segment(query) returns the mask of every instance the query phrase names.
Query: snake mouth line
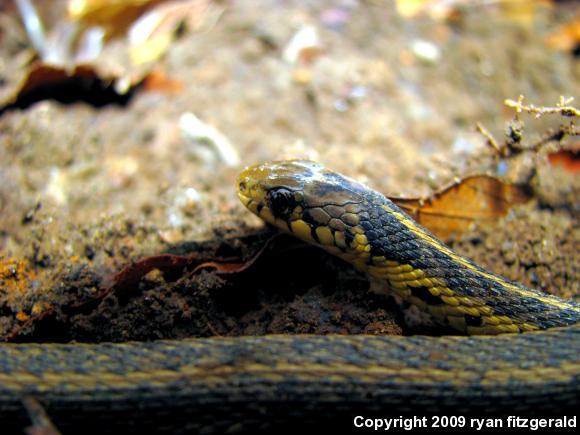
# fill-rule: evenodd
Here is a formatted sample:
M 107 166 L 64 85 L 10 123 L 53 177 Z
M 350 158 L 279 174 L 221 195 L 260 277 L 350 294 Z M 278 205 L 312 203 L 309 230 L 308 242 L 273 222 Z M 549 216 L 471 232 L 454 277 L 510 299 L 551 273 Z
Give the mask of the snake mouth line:
M 260 203 L 249 196 L 247 196 L 243 194 L 238 191 L 238 196 L 242 204 L 249 210 L 254 214 L 259 216 Z

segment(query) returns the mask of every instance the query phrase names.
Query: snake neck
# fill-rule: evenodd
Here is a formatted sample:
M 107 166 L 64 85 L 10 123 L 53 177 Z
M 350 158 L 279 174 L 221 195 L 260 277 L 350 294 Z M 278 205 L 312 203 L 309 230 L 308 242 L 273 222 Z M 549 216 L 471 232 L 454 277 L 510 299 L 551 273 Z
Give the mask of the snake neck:
M 419 225 L 388 199 L 373 193 L 360 204 L 357 224 L 345 229 L 345 239 L 349 248 L 338 254 L 373 277 L 385 282 L 394 293 L 431 315 L 436 322 L 450 326 L 461 333 L 472 334 L 494 334 L 512 332 L 524 332 L 571 325 L 580 322 L 580 305 L 513 282 L 486 270 L 454 252 L 424 228 Z

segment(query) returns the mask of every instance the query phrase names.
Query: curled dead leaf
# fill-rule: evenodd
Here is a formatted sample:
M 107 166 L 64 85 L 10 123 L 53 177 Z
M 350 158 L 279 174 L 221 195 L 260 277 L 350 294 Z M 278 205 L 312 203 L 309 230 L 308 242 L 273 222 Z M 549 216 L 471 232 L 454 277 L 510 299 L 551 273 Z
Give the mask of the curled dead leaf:
M 97 107 L 110 103 L 116 102 L 122 104 L 129 98 L 132 90 L 143 80 L 144 76 L 134 76 L 131 81 L 120 86 L 124 79 L 108 73 L 104 73 L 91 65 L 79 65 L 71 69 L 59 66 L 36 63 L 30 67 L 22 81 L 0 103 L 0 113 L 8 109 L 17 108 L 25 108 L 38 101 L 49 99 L 57 100 L 64 103 L 83 100 L 88 102 Z
M 566 171 L 572 173 L 576 173 L 580 171 L 580 148 L 576 149 L 562 150 L 548 154 L 548 159 L 550 163 L 554 166 L 559 166 L 563 167 Z
M 580 46 L 580 14 L 577 14 L 572 20 L 557 27 L 558 28 L 548 35 L 547 40 L 547 44 L 556 49 L 566 51 L 571 51 Z
M 83 23 L 87 26 L 99 26 L 107 29 L 108 35 L 113 36 L 125 33 L 130 25 L 141 15 L 146 11 L 157 4 L 168 0 L 69 0 L 68 5 L 68 12 L 69 18 L 73 21 L 78 21 Z
M 525 184 L 511 184 L 494 177 L 485 175 L 477 175 L 468 177 L 453 183 L 427 198 L 389 198 L 392 200 L 418 222 L 443 240 L 447 240 L 454 236 L 459 236 L 468 230 L 473 223 L 491 224 L 505 216 L 512 206 L 527 202 L 532 196 L 529 186 Z

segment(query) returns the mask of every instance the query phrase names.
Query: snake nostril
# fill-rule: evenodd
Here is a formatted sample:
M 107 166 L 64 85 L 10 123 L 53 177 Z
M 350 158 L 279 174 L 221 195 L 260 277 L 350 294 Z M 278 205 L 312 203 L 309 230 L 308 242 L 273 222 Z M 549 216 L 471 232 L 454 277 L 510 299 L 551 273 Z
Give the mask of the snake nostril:
M 245 182 L 240 182 L 238 187 L 240 192 L 244 192 L 246 190 L 246 186 Z

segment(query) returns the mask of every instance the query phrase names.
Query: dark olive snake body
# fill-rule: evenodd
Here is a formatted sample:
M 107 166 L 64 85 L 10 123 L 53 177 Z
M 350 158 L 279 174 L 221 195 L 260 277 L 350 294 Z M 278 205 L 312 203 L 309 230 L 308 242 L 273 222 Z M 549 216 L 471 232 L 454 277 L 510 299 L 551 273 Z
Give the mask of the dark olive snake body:
M 147 429 L 212 432 L 258 429 L 267 425 L 332 421 L 349 426 L 357 413 L 387 415 L 432 413 L 489 415 L 521 413 L 566 413 L 580 406 L 580 305 L 502 279 L 459 256 L 408 217 L 383 195 L 310 161 L 270 162 L 246 169 L 238 178 L 238 193 L 244 205 L 266 221 L 344 259 L 382 282 L 401 298 L 430 314 L 437 321 L 470 336 L 310 336 L 306 335 L 192 339 L 141 343 L 65 344 L 0 344 L 0 420 L 6 428 L 21 429 L 28 424 L 22 403 L 24 396 L 36 398 L 59 428 L 88 432 Z

